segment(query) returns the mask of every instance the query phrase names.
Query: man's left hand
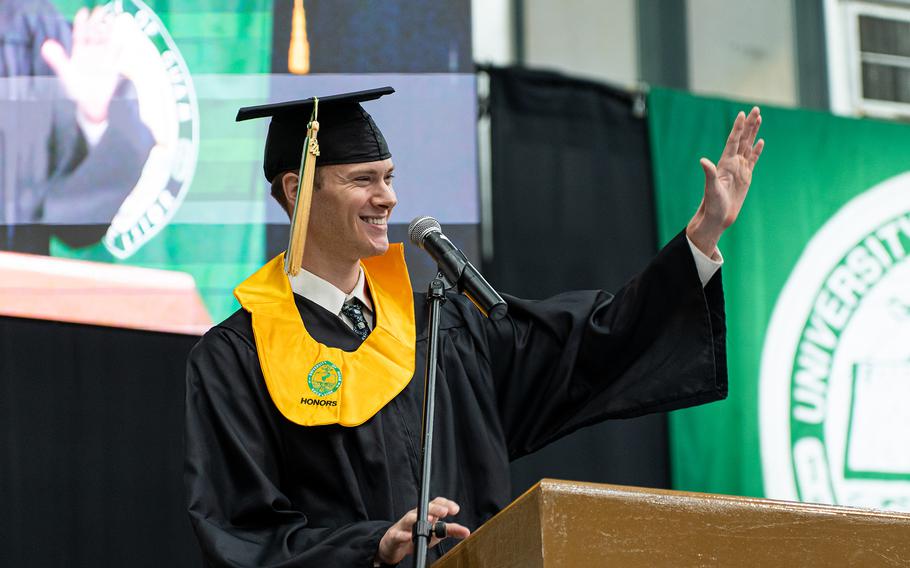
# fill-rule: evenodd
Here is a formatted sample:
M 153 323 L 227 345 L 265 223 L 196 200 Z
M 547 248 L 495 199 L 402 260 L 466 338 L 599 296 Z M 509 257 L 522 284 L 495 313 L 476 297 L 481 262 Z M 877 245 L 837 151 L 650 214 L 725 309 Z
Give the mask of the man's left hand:
M 760 109 L 754 106 L 747 117 L 742 111 L 737 116 L 720 159 L 716 165 L 706 158 L 700 160 L 705 176 L 705 184 L 703 200 L 687 227 L 686 234 L 696 247 L 709 257 L 714 257 L 718 241 L 723 231 L 735 221 L 741 209 L 751 183 L 753 170 L 763 150 L 764 140 L 755 140 L 761 121 Z

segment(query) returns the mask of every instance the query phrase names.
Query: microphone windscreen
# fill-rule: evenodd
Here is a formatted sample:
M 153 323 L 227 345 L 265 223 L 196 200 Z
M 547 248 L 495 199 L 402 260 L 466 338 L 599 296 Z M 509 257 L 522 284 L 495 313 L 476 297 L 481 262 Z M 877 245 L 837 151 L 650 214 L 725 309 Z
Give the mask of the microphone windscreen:
M 409 240 L 415 245 L 422 248 L 424 240 L 429 233 L 434 232 L 441 232 L 441 227 L 438 221 L 432 217 L 428 216 L 420 216 L 413 219 L 410 224 L 408 230 Z

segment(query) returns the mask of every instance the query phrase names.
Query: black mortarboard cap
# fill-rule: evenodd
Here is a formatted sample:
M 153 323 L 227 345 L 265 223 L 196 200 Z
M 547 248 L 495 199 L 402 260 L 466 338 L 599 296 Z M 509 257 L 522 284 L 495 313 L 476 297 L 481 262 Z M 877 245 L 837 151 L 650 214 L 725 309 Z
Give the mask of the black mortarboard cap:
M 377 161 L 391 157 L 386 141 L 370 115 L 361 107 L 360 102 L 372 100 L 395 92 L 391 86 L 323 97 L 318 97 L 318 121 L 320 126 L 318 134 L 319 152 L 316 166 Z M 268 182 L 283 171 L 298 171 L 301 163 L 301 156 L 314 101 L 312 97 L 307 99 L 241 108 L 235 120 L 240 121 L 258 118 L 271 117 L 265 148 L 263 169 Z

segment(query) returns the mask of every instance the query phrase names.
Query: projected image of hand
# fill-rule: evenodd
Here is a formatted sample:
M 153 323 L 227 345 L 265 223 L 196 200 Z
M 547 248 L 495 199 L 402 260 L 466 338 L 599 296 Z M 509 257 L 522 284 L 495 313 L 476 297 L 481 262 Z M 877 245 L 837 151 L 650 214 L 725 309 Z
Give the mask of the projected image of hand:
M 68 55 L 62 44 L 53 39 L 46 40 L 41 47 L 41 55 L 60 80 L 68 96 L 76 102 L 80 113 L 91 122 L 102 123 L 107 119 L 109 105 L 119 80 L 118 65 L 123 46 L 115 29 L 116 17 L 107 9 L 96 7 L 91 12 L 86 8 L 79 9 L 73 22 L 72 51 Z

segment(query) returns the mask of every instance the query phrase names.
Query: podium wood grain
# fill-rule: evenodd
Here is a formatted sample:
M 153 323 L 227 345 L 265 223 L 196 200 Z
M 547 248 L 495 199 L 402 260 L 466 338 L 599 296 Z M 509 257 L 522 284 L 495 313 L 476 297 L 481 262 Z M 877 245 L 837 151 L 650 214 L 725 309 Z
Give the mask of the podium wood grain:
M 552 480 L 545 479 L 538 483 L 434 564 L 434 568 L 499 568 L 713 566 L 745 567 L 842 566 L 870 567 L 910 566 L 910 514 L 749 498 Z

